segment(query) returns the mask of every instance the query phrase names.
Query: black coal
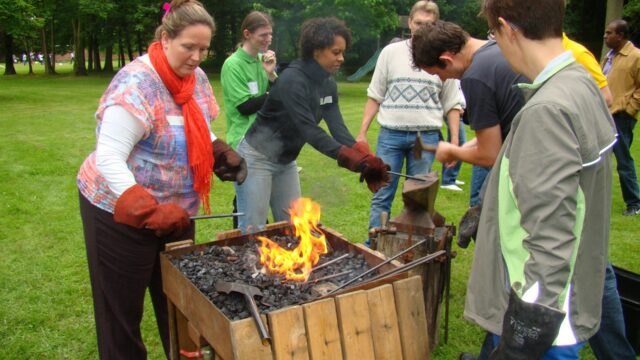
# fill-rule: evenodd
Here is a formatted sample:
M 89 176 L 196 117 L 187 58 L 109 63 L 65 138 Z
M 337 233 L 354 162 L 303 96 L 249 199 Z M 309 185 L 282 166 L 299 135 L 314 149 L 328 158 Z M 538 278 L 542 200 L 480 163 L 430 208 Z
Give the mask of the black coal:
M 308 282 L 286 280 L 283 275 L 265 273 L 259 261 L 260 257 L 258 249 L 261 242 L 250 240 L 241 246 L 222 246 L 212 245 L 203 250 L 185 254 L 178 258 L 171 259 L 173 264 L 178 269 L 231 320 L 238 320 L 251 316 L 243 295 L 236 293 L 227 294 L 216 291 L 214 284 L 218 281 L 239 282 L 259 288 L 263 295 L 255 298 L 261 313 L 265 313 L 289 306 L 306 302 L 318 297 L 310 290 L 320 283 L 313 281 L 326 276 L 347 271 L 352 271 L 347 275 L 334 278 L 328 281 L 338 286 L 370 268 L 362 254 L 353 254 L 335 263 L 312 272 Z M 299 239 L 291 236 L 274 236 L 270 239 L 284 248 L 293 249 L 298 245 Z M 345 254 L 337 251 L 322 255 L 316 267 Z M 363 281 L 375 275 L 370 273 L 359 281 Z

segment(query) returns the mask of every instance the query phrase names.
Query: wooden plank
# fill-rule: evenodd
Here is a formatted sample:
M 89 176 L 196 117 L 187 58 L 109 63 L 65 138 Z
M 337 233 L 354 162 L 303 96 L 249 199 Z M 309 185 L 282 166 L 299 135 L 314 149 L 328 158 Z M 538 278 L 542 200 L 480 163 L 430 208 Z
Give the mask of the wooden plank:
M 402 358 L 402 349 L 394 296 L 393 286 L 389 284 L 366 291 L 367 295 L 371 325 L 371 330 L 376 360 L 390 360 Z
M 342 352 L 339 328 L 334 300 L 331 298 L 303 305 L 303 309 L 310 357 L 311 360 L 329 360 L 342 359 Z
M 179 352 L 178 338 L 178 334 L 176 320 L 176 308 L 174 304 L 168 299 L 168 317 L 169 331 L 170 351 L 169 358 L 172 360 L 178 360 L 180 355 Z
M 192 239 L 188 239 L 186 240 L 178 241 L 170 243 L 165 244 L 165 251 L 169 251 L 181 248 L 184 248 L 189 247 L 194 245 L 194 241 Z
M 179 319 L 178 313 L 182 313 L 222 358 L 232 360 L 233 354 L 230 336 L 230 322 L 223 313 L 219 310 L 183 275 L 170 262 L 167 256 L 163 253 L 160 257 L 163 282 L 163 289 L 169 301 L 173 303 L 176 309 L 176 324 L 175 328 L 178 333 L 178 343 L 183 336 L 180 332 Z M 188 337 L 186 327 L 184 329 L 185 333 L 184 337 Z M 178 252 L 186 249 L 177 249 Z
M 429 339 L 427 333 L 427 325 L 422 287 L 422 281 L 420 276 L 415 276 L 407 279 L 398 281 L 393 284 L 395 301 L 401 340 L 402 345 L 403 359 L 408 360 L 418 359 L 422 360 L 430 358 L 429 349 Z
M 272 339 L 272 347 L 275 360 L 302 360 L 309 359 L 308 347 L 302 307 L 298 306 L 293 306 L 272 312 L 268 314 L 270 332 Z
M 370 320 L 369 315 L 369 308 L 367 302 L 367 295 L 365 291 L 357 291 L 346 294 L 337 296 L 335 300 L 337 308 L 338 320 L 341 336 L 341 342 L 343 353 L 343 358 L 348 360 L 353 359 L 374 359 L 374 350 L 372 341 Z
M 192 341 L 188 333 L 188 320 L 182 312 L 177 308 L 175 313 L 176 323 L 176 328 L 178 336 L 178 348 L 185 351 L 192 352 L 199 350 L 199 346 Z M 184 360 L 189 359 L 185 356 L 180 354 L 179 358 Z
M 260 360 L 269 360 L 273 359 L 272 349 L 268 342 L 264 344 L 262 342 L 254 319 L 251 317 L 242 320 L 231 322 L 231 338 L 235 359 Z M 265 315 L 262 315 L 263 320 L 266 324 L 267 319 Z
M 221 232 L 216 234 L 216 241 L 242 236 L 242 233 L 240 229 L 233 229 L 227 231 Z

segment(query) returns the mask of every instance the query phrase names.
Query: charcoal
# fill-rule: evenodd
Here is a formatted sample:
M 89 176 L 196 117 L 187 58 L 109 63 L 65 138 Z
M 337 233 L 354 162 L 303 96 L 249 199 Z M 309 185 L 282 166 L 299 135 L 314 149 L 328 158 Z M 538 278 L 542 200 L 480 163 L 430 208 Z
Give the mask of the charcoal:
M 241 246 L 222 246 L 212 245 L 203 250 L 194 251 L 172 259 L 172 264 L 190 281 L 228 318 L 232 320 L 238 320 L 250 317 L 249 308 L 243 295 L 236 293 L 220 293 L 216 291 L 214 285 L 216 281 L 239 282 L 259 288 L 263 296 L 256 296 L 256 302 L 260 312 L 264 313 L 314 300 L 321 295 L 311 290 L 318 285 L 314 280 L 322 277 L 347 271 L 352 271 L 347 275 L 333 278 L 329 281 L 337 286 L 370 269 L 362 254 L 352 254 L 344 259 L 313 272 L 307 282 L 288 280 L 282 275 L 265 273 L 259 261 L 260 241 L 249 241 Z M 278 235 L 270 238 L 282 247 L 291 250 L 298 246 L 299 239 L 289 235 Z M 321 256 L 318 266 L 343 255 L 343 252 L 334 252 Z M 359 280 L 363 281 L 375 275 L 370 274 Z

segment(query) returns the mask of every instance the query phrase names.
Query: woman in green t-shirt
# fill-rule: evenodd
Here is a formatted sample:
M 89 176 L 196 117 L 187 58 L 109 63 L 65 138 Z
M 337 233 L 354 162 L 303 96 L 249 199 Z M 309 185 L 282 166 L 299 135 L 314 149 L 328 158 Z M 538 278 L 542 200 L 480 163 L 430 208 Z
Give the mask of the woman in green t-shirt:
M 269 47 L 272 41 L 273 29 L 273 21 L 269 15 L 258 11 L 253 11 L 244 18 L 240 28 L 241 40 L 236 51 L 225 60 L 221 72 L 221 81 L 226 114 L 227 130 L 227 143 L 235 149 L 249 127 L 254 122 L 257 112 L 262 106 L 266 99 L 270 85 L 276 78 L 276 55 Z M 237 218 L 233 217 L 235 229 L 237 226 Z M 233 202 L 235 213 L 236 207 L 236 198 Z

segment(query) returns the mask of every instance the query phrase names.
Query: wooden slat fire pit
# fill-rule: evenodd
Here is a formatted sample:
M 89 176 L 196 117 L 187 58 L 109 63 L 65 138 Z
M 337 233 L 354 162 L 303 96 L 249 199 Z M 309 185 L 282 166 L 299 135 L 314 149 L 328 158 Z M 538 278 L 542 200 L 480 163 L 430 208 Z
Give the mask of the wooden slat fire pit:
M 195 352 L 210 344 L 216 359 L 342 359 L 428 359 L 429 353 L 424 302 L 421 277 L 406 278 L 406 273 L 349 288 L 331 297 L 324 298 L 305 304 L 287 307 L 262 315 L 271 335 L 271 343 L 262 343 L 253 318 L 232 321 L 228 319 L 203 293 L 172 264 L 171 260 L 188 253 L 203 250 L 210 246 L 231 246 L 253 241 L 252 237 L 234 232 L 227 232 L 218 236 L 218 241 L 169 250 L 160 254 L 164 289 L 168 297 L 172 359 L 187 359 L 180 351 Z M 338 251 L 362 254 L 370 267 L 379 264 L 385 260 L 368 249 L 349 243 L 340 233 L 325 227 L 320 227 L 332 249 Z M 269 237 L 291 230 L 291 225 L 287 223 L 276 223 L 260 234 Z M 383 273 L 393 269 L 398 265 L 391 263 L 381 267 L 378 272 Z

